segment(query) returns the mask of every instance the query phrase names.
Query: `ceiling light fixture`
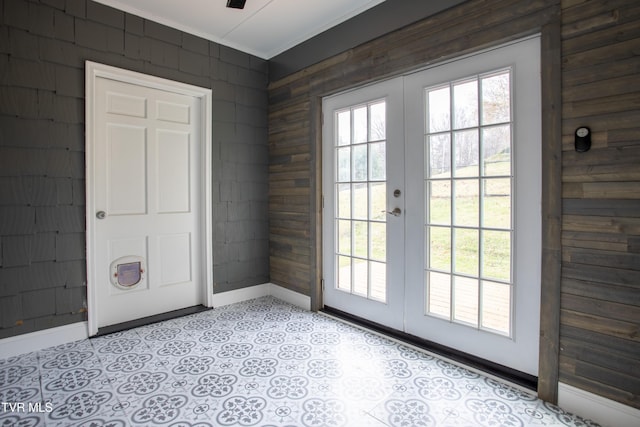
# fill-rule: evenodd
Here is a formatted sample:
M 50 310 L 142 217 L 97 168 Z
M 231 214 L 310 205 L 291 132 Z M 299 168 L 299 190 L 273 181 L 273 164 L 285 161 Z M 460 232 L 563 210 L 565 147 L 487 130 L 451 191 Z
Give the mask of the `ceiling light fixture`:
M 246 1 L 247 0 L 227 0 L 227 7 L 230 8 L 243 9 L 245 5 Z

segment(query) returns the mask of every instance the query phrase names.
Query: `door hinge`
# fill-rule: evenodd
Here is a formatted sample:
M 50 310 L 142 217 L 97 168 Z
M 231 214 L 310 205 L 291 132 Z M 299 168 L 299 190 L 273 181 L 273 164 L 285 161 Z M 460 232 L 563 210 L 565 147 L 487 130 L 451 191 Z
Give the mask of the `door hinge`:
M 325 203 L 324 195 L 321 195 L 321 209 L 324 209 Z
M 324 279 L 321 279 L 321 289 L 324 293 L 325 288 L 325 284 Z

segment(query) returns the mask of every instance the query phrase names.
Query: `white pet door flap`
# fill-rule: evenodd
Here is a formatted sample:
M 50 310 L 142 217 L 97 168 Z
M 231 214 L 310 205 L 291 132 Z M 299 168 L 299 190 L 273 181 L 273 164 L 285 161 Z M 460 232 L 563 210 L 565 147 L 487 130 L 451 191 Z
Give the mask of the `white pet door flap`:
M 145 261 L 143 257 L 135 256 L 126 256 L 116 259 L 111 263 L 110 274 L 111 283 L 116 287 L 120 289 L 133 289 L 144 279 L 144 275 L 146 270 Z

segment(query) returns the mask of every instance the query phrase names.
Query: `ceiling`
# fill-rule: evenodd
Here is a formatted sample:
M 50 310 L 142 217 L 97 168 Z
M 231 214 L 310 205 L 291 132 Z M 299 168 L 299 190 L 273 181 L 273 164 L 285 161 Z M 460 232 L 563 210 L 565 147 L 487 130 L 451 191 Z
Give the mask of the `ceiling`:
M 247 0 L 244 10 L 227 8 L 225 0 L 95 0 L 101 3 L 132 14 L 175 28 L 265 59 L 269 59 L 304 41 L 381 3 L 386 0 Z

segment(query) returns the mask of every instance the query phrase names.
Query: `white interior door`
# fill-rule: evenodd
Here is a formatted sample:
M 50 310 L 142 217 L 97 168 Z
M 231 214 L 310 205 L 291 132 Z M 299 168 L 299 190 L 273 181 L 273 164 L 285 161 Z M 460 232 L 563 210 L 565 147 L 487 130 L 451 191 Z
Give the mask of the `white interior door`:
M 387 210 L 402 202 L 402 215 L 386 219 L 386 276 L 369 269 L 369 282 L 386 282 L 387 291 L 403 302 L 386 304 L 387 317 L 364 314 L 359 307 L 366 302 L 363 294 L 343 286 L 340 274 L 346 264 L 341 231 L 344 220 L 342 194 L 353 182 L 343 182 L 340 175 L 341 153 L 345 146 L 340 125 L 349 97 L 361 91 L 353 91 L 328 100 L 345 98 L 343 103 L 325 102 L 324 168 L 337 167 L 338 171 L 324 169 L 325 212 L 324 221 L 325 304 L 414 335 L 532 375 L 537 375 L 538 366 L 541 238 L 540 89 L 539 38 L 532 38 L 433 67 L 398 79 L 403 100 L 402 115 L 399 119 L 387 109 L 387 130 L 402 125 L 405 129 L 400 151 L 405 154 L 401 162 L 387 162 L 387 176 L 403 182 L 402 195 L 396 202 L 389 187 L 386 193 Z M 404 242 L 404 250 L 389 249 L 395 240 Z M 360 105 L 356 99 L 349 111 L 357 111 Z M 368 247 L 380 245 L 372 235 Z M 360 238 L 352 225 L 351 240 Z M 351 198 L 360 197 L 351 190 Z
M 93 109 L 91 159 L 88 190 L 90 235 L 88 239 L 91 256 L 89 291 L 95 304 L 88 309 L 97 322 L 92 333 L 97 332 L 97 328 L 200 304 L 207 304 L 206 236 L 204 182 L 205 170 L 203 140 L 206 128 L 203 124 L 203 105 L 199 97 L 161 88 L 97 76 L 93 82 Z

